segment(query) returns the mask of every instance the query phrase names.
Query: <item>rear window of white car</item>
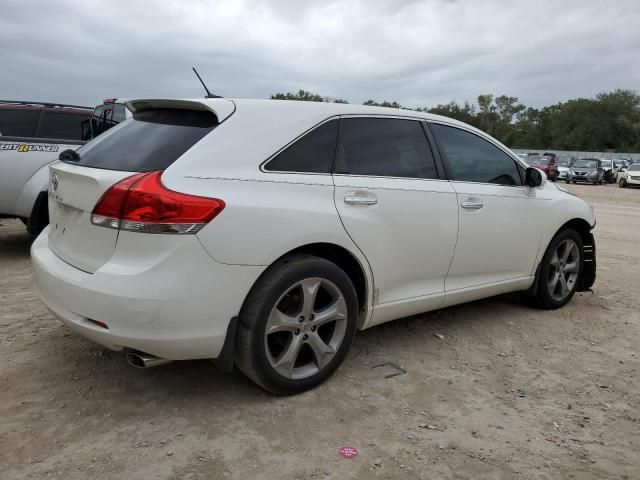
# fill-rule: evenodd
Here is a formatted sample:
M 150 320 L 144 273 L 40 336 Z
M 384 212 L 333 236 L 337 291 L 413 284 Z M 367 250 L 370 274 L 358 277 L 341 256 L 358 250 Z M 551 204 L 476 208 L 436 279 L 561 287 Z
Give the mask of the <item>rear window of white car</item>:
M 219 124 L 215 113 L 208 111 L 174 109 L 151 109 L 134 113 L 133 117 L 119 124 L 77 150 L 80 160 L 68 162 L 84 166 L 112 170 L 136 172 L 162 170 L 167 168 Z

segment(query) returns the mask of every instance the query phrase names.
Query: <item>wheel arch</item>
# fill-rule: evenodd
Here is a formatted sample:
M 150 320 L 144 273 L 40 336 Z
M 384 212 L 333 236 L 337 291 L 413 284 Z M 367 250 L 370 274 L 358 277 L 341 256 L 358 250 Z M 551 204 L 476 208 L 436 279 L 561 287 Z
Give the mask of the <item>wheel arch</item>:
M 319 242 L 300 246 L 285 253 L 275 260 L 275 262 L 288 255 L 302 253 L 316 256 L 327 260 L 335 264 L 343 270 L 350 278 L 355 288 L 360 312 L 358 324 L 358 328 L 363 328 L 369 313 L 370 298 L 372 290 L 366 268 L 358 258 L 354 254 L 344 247 L 331 243 Z
M 583 254 L 584 254 L 582 275 L 576 289 L 577 292 L 589 291 L 596 279 L 596 252 L 595 241 L 592 232 L 595 225 L 590 225 L 588 221 L 583 218 L 576 217 L 567 221 L 557 228 L 553 234 L 549 239 L 536 265 L 536 279 L 530 291 L 534 293 L 538 285 L 538 279 L 541 263 L 545 253 L 553 239 L 563 230 L 570 229 L 576 231 L 581 238 L 583 245 Z

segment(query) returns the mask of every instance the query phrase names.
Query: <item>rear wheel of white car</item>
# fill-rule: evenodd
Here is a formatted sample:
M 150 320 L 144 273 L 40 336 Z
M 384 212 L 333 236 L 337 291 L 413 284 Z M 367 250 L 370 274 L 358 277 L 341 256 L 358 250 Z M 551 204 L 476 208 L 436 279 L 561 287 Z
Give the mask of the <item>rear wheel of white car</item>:
M 582 273 L 583 257 L 583 244 L 580 236 L 574 229 L 567 229 L 558 233 L 551 242 L 543 258 L 538 275 L 537 293 L 534 299 L 534 303 L 541 308 L 548 309 L 553 309 L 561 307 L 568 303 L 574 295 Z
M 272 265 L 260 278 L 247 297 L 239 317 L 236 364 L 243 373 L 262 387 L 276 394 L 291 394 L 309 389 L 321 383 L 333 373 L 343 361 L 352 342 L 356 330 L 358 307 L 356 292 L 348 275 L 334 263 L 315 256 L 298 254 L 286 257 Z

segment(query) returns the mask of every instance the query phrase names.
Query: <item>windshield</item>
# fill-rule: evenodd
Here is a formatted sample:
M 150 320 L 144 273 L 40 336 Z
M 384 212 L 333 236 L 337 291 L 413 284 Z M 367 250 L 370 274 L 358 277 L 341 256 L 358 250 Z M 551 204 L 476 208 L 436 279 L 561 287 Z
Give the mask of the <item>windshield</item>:
M 570 166 L 572 158 L 573 157 L 559 157 L 556 161 L 557 165 L 566 167 Z
M 540 156 L 531 155 L 527 157 L 526 156 L 525 161 L 530 165 L 535 165 L 533 164 L 541 165 L 545 165 L 548 163 L 548 159 Z
M 628 171 L 640 171 L 640 164 L 633 164 L 635 165 L 630 165 L 627 170 Z
M 598 167 L 598 162 L 597 160 L 585 159 L 581 159 L 576 161 L 573 165 L 574 168 L 589 168 L 594 169 Z

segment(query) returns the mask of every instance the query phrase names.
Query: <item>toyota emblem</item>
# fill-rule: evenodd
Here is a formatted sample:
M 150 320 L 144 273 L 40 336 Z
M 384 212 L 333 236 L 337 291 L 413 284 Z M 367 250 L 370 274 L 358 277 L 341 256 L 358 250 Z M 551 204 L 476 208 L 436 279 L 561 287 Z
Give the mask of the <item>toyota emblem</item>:
M 58 188 L 59 184 L 59 179 L 57 175 L 57 174 L 54 173 L 51 180 L 51 184 L 52 192 L 56 192 Z

